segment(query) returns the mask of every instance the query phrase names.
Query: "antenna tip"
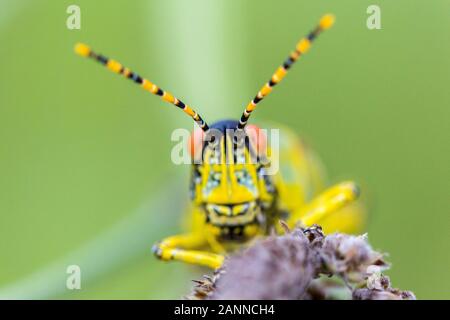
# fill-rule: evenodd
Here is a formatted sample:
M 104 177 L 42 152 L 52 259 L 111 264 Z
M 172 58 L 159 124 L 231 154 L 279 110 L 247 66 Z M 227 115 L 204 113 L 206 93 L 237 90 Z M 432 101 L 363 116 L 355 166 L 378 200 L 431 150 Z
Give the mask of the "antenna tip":
M 85 44 L 81 43 L 77 43 L 74 48 L 75 53 L 79 55 L 84 57 L 88 57 L 90 55 L 91 51 L 90 47 Z
M 321 19 L 319 24 L 321 28 L 325 30 L 328 29 L 333 26 L 335 20 L 335 16 L 332 14 L 325 14 Z

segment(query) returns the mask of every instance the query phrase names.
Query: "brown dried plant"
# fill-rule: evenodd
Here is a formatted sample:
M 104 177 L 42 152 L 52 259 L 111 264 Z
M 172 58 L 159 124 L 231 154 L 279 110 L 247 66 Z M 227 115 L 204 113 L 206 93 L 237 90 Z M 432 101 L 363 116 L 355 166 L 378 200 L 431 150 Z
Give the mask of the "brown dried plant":
M 202 280 L 195 281 L 195 285 L 187 299 L 247 299 L 251 300 L 272 299 L 354 299 L 359 300 L 416 299 L 412 292 L 392 288 L 388 277 L 381 273 L 389 268 L 389 264 L 384 260 L 384 255 L 372 249 L 366 235 L 356 236 L 337 233 L 325 236 L 320 226 L 315 226 L 308 228 L 298 228 L 292 231 L 285 226 L 286 234 L 279 236 L 272 236 L 258 241 L 253 245 L 227 258 L 223 266 L 211 276 L 204 276 Z

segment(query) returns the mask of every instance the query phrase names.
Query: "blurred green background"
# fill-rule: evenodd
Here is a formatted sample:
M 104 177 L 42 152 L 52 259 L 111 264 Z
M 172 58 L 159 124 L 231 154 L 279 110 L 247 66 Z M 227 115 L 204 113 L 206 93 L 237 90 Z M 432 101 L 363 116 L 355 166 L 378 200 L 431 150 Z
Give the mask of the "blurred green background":
M 332 182 L 352 178 L 361 183 L 370 208 L 369 236 L 373 246 L 389 253 L 393 268 L 389 273 L 395 286 L 414 291 L 419 298 L 450 298 L 449 166 L 450 68 L 450 2 L 446 0 L 422 1 L 401 0 L 393 1 L 257 1 L 219 0 L 103 1 L 34 1 L 0 0 L 0 298 L 118 298 L 157 299 L 182 297 L 202 271 L 182 264 L 158 262 L 150 253 L 151 244 L 160 238 L 180 231 L 180 219 L 187 202 L 187 167 L 177 167 L 170 162 L 171 131 L 177 127 L 193 128 L 192 121 L 181 112 L 100 67 L 73 54 L 73 44 L 82 41 L 115 58 L 195 106 L 207 121 L 239 116 L 243 108 L 302 36 L 312 28 L 323 13 L 332 12 L 337 16 L 336 26 L 324 35 L 254 115 L 253 122 L 271 119 L 288 125 L 310 140 L 325 161 Z M 81 265 L 83 290 L 65 290 L 66 267 L 71 264 Z M 371 3 L 381 6 L 382 30 L 368 30 L 366 9 Z M 81 30 L 66 29 L 67 7 L 72 4 L 81 6 Z

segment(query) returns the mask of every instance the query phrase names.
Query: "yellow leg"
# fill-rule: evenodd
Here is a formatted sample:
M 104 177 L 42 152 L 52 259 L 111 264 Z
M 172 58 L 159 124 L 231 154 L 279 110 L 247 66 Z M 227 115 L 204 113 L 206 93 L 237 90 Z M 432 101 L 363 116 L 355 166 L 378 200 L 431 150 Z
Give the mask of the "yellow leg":
M 364 228 L 366 223 L 367 214 L 365 206 L 359 201 L 355 201 L 337 211 L 321 220 L 320 225 L 326 235 L 331 233 L 338 232 L 349 234 L 360 234 L 364 232 Z
M 297 213 L 293 215 L 291 219 L 289 219 L 289 225 L 291 226 L 295 225 L 300 220 L 304 226 L 310 226 L 314 224 L 318 224 L 328 217 L 356 200 L 359 196 L 359 190 L 356 184 L 352 182 L 344 182 L 329 188 L 315 198 Z
M 153 251 L 158 258 L 165 261 L 174 260 L 209 267 L 215 269 L 221 266 L 225 256 L 204 251 L 188 250 L 198 248 L 206 244 L 206 240 L 202 235 L 192 234 L 187 234 L 185 235 L 177 235 L 169 237 L 154 245 L 153 247 Z

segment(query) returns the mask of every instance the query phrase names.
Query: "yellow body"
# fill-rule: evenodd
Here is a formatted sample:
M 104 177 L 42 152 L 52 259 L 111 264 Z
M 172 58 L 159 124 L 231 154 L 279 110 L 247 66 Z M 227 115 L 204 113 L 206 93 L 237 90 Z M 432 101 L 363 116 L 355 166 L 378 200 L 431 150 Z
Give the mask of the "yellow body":
M 259 237 L 268 235 L 272 232 L 281 233 L 280 220 L 285 221 L 290 227 L 320 224 L 326 233 L 337 232 L 354 233 L 361 232 L 364 225 L 365 213 L 360 203 L 356 201 L 359 194 L 357 186 L 352 182 L 343 182 L 328 188 L 323 167 L 318 157 L 291 129 L 277 125 L 271 126 L 280 129 L 280 146 L 279 150 L 280 170 L 271 178 L 277 191 L 274 209 L 267 214 L 268 224 L 265 228 L 247 222 L 253 218 L 251 209 L 248 214 L 238 215 L 240 205 L 235 205 L 230 208 L 218 206 L 215 210 L 229 209 L 222 216 L 207 208 L 219 204 L 236 204 L 247 203 L 262 197 L 271 198 L 264 194 L 264 188 L 258 188 L 259 192 L 254 193 L 234 181 L 235 172 L 243 166 L 247 168 L 255 185 L 261 183 L 256 176 L 255 169 L 258 165 L 227 163 L 209 165 L 208 160 L 209 153 L 205 151 L 206 157 L 201 169 L 201 182 L 198 186 L 197 196 L 191 204 L 186 220 L 188 227 L 187 233 L 166 238 L 154 247 L 156 255 L 163 260 L 176 260 L 216 268 L 221 265 L 226 254 L 247 245 Z M 220 235 L 227 221 L 245 224 L 243 241 L 225 239 Z M 210 172 L 220 172 L 220 183 L 205 198 L 201 191 L 206 186 Z M 222 152 L 222 157 L 230 153 Z M 221 224 L 220 228 L 212 223 Z M 223 151 L 223 144 L 225 136 L 221 141 Z M 206 215 L 213 216 L 206 219 Z

